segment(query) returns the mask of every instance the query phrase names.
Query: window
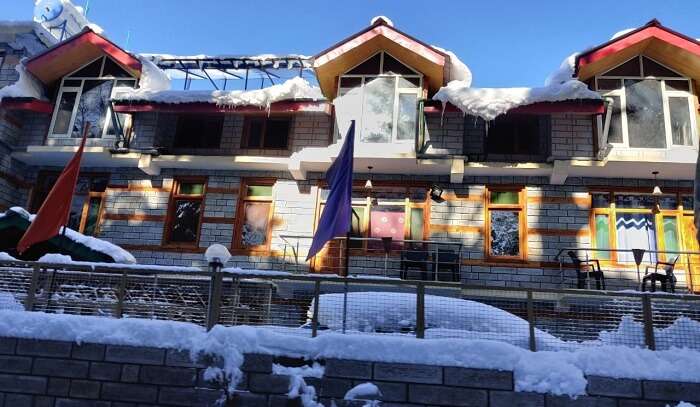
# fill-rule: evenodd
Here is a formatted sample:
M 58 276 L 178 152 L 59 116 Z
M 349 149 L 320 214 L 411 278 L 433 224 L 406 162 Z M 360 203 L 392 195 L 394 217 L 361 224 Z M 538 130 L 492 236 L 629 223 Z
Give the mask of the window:
M 422 75 L 404 64 L 386 52 L 379 52 L 364 62 L 342 75 L 339 81 L 338 97 L 334 102 L 339 125 L 338 132 L 343 135 L 351 120 L 357 119 L 358 140 L 369 143 L 412 142 L 414 140 L 418 121 L 418 100 L 422 93 Z
M 485 224 L 486 230 L 486 252 L 487 258 L 491 258 L 521 260 L 525 258 L 526 251 L 525 246 L 526 241 L 525 208 L 525 193 L 523 188 L 509 188 L 496 187 L 488 189 L 485 195 L 486 203 L 486 220 Z
M 98 138 L 108 136 L 115 137 L 119 129 L 124 128 L 128 115 L 112 112 L 110 99 L 116 89 L 125 87 L 136 88 L 137 81 L 107 56 L 102 56 L 62 79 L 52 120 L 49 135 L 53 137 L 70 137 L 81 138 L 85 127 L 89 125 L 88 138 Z
M 207 116 L 199 115 L 179 115 L 177 122 L 177 126 L 173 146 L 175 148 L 193 148 L 191 149 L 204 148 L 215 149 L 220 147 L 224 116 L 220 115 Z
M 173 244 L 197 245 L 199 237 L 206 186 L 206 181 L 202 179 L 179 179 L 174 182 L 169 204 L 168 219 L 166 228 L 165 239 L 166 243 Z
M 239 203 L 237 219 L 237 226 L 235 247 L 240 249 L 255 250 L 269 250 L 273 210 L 273 189 L 274 181 L 270 180 L 250 180 L 242 185 L 242 191 Z
M 288 141 L 291 125 L 291 119 L 287 117 L 246 117 L 244 125 L 244 133 L 241 148 L 272 149 L 278 149 L 282 150 L 288 148 Z
M 545 116 L 514 114 L 499 115 L 495 120 L 487 123 L 486 138 L 487 154 L 520 155 L 526 155 L 547 154 L 543 149 L 543 145 L 549 130 L 549 117 Z
M 691 91 L 690 80 L 653 60 L 644 56 L 638 56 L 596 77 L 596 89 L 603 95 L 612 100 L 612 110 L 607 142 L 630 148 L 652 148 L 663 149 L 675 146 L 695 146 L 695 115 L 693 111 L 693 96 Z

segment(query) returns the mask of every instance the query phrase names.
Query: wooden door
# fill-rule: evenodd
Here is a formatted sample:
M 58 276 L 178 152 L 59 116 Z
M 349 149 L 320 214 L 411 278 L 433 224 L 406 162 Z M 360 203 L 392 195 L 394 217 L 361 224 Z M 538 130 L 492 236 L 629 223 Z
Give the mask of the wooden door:
M 684 269 L 688 269 L 686 273 L 686 277 L 688 284 L 689 291 L 696 293 L 700 292 L 700 255 L 683 255 L 679 260 L 678 265 Z M 683 215 L 681 229 L 683 245 L 684 251 L 695 252 L 700 251 L 700 246 L 698 243 L 696 236 L 696 229 L 693 215 Z

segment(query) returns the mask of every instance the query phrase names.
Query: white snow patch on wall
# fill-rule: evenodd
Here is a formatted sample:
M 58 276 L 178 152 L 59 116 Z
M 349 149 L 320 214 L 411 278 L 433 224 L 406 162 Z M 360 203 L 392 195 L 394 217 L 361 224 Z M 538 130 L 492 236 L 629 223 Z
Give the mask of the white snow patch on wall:
M 382 396 L 382 394 L 378 387 L 374 383 L 369 382 L 359 384 L 347 391 L 344 397 L 344 400 L 366 399 L 371 398 L 378 398 Z
M 273 374 L 284 375 L 319 378 L 323 377 L 326 368 L 317 362 L 312 362 L 314 363 L 310 366 L 290 367 L 284 366 L 280 364 L 274 363 L 272 369 Z
M 26 69 L 23 63 L 20 63 L 15 66 L 15 70 L 19 73 L 19 77 L 16 82 L 0 89 L 0 101 L 5 97 L 28 98 L 41 99 L 41 100 L 45 99 L 43 86 L 33 75 L 26 71 Z

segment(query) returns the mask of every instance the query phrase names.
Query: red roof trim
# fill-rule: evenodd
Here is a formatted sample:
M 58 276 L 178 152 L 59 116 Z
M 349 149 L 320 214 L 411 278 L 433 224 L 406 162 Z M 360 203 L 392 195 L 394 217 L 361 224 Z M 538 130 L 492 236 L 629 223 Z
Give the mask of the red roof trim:
M 86 44 L 91 44 L 100 48 L 108 55 L 118 63 L 123 66 L 139 72 L 141 72 L 142 66 L 139 60 L 112 42 L 88 28 L 86 28 L 80 33 L 62 42 L 57 44 L 41 53 L 34 56 L 26 62 L 27 69 L 31 72 L 33 67 L 44 64 L 51 63 L 53 59 L 60 57 L 64 52 L 66 48 L 73 48 L 82 46 Z
M 581 67 L 590 64 L 650 38 L 655 38 L 700 56 L 700 42 L 692 38 L 663 26 L 657 20 L 653 20 L 644 26 L 589 50 L 576 57 L 576 75 Z
M 508 113 L 529 114 L 569 113 L 598 114 L 604 113 L 604 104 L 602 100 L 572 100 L 556 102 L 541 102 L 517 107 L 508 111 Z M 424 106 L 424 114 L 440 114 L 444 111 L 441 106 Z M 445 112 L 461 112 L 458 108 L 453 105 L 448 103 L 445 107 Z
M 221 106 L 210 103 L 184 103 L 178 104 L 156 103 L 149 103 L 127 104 L 116 102 L 114 108 L 115 112 L 128 113 L 151 112 L 188 113 L 225 113 L 229 112 L 244 113 L 254 113 L 267 114 L 268 112 L 277 113 L 292 113 L 306 111 L 320 111 L 330 114 L 330 103 L 323 101 L 283 101 L 271 104 L 269 110 L 255 106 L 231 106 L 233 107 Z
M 14 99 L 12 98 L 4 98 L 0 104 L 3 109 L 12 110 L 20 110 L 46 114 L 52 114 L 54 108 L 53 104 L 47 101 L 32 99 L 34 100 L 28 100 L 25 98 Z

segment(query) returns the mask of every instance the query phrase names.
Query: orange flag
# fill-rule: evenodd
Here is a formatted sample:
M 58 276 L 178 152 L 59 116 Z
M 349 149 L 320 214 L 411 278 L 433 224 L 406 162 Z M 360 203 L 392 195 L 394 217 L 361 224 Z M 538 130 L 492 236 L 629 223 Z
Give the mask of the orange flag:
M 88 132 L 89 124 L 85 128 L 80 146 L 78 150 L 57 179 L 39 210 L 35 218 L 17 245 L 17 250 L 20 254 L 24 252 L 33 245 L 50 239 L 59 234 L 61 226 L 66 226 L 68 222 L 69 218 L 72 200 L 77 182 L 83 150 Z

